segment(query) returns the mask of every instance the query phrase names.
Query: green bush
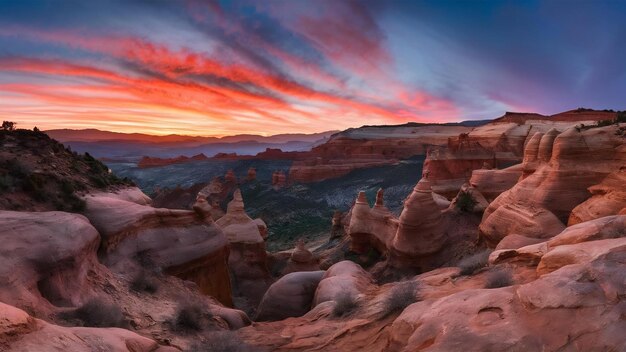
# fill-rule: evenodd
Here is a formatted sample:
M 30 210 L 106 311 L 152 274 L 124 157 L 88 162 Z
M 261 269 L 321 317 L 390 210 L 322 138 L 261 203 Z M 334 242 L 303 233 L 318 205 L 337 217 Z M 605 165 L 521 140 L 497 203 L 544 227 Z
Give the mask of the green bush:
M 457 196 L 456 208 L 464 212 L 469 212 L 473 211 L 474 208 L 477 203 L 477 201 L 475 200 L 470 192 L 462 191 Z

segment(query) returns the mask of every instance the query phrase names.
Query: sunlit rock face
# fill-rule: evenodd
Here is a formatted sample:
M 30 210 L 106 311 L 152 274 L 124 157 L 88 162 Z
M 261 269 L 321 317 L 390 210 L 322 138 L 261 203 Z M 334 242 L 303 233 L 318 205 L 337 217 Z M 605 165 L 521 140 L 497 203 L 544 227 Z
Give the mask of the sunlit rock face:
M 376 202 L 373 208 L 370 208 L 368 201 L 364 192 L 360 192 L 354 205 L 351 211 L 350 223 L 348 227 L 348 233 L 351 239 L 350 246 L 350 250 L 359 254 L 367 253 L 372 248 L 381 253 L 386 252 L 388 244 L 393 237 L 397 229 L 397 221 L 394 217 L 384 205 L 383 198 L 383 191 L 381 188 L 377 194 Z
M 489 203 L 492 201 L 503 192 L 508 190 L 514 186 L 522 175 L 522 164 L 518 164 L 504 169 L 489 169 L 484 167 L 481 169 L 473 170 L 469 184 L 481 193 Z
M 440 250 L 444 244 L 445 240 L 444 228 L 440 210 L 433 198 L 432 192 L 428 178 L 423 177 L 417 184 L 413 191 L 405 201 L 403 210 L 400 216 L 398 229 L 390 245 L 390 258 L 398 265 L 404 261 L 410 262 L 415 259 L 434 254 Z
M 119 273 L 131 272 L 136 265 L 138 258 L 147 258 L 156 266 L 181 278 L 196 282 L 202 291 L 228 305 L 232 305 L 230 283 L 227 264 L 228 256 L 228 242 L 220 228 L 214 224 L 210 217 L 199 216 L 195 211 L 177 210 L 154 208 L 121 199 L 113 194 L 105 195 L 86 195 L 87 208 L 85 215 L 102 236 L 100 255 L 104 264 Z
M 610 215 L 615 215 L 626 210 L 626 166 L 617 171 L 611 173 L 598 184 L 590 187 L 588 189 L 592 197 L 575 207 L 572 211 L 568 220 L 568 225 L 572 225 Z
M 549 238 L 563 230 L 573 209 L 590 197 L 589 187 L 598 184 L 610 174 L 619 170 L 624 165 L 626 158 L 626 151 L 623 138 L 615 134 L 617 127 L 609 126 L 578 131 L 574 127 L 554 137 L 551 154 L 547 152 L 549 143 L 554 133 L 550 131 L 539 140 L 541 148 L 537 147 L 537 158 L 533 158 L 534 149 L 526 150 L 532 154 L 525 157 L 527 163 L 539 162 L 536 170 L 522 178 L 516 185 L 496 198 L 485 211 L 480 228 L 481 235 L 493 248 L 505 235 L 516 234 L 533 238 Z M 550 154 L 549 162 L 543 161 Z M 532 171 L 531 166 L 524 171 Z M 610 207 L 618 208 L 619 204 Z

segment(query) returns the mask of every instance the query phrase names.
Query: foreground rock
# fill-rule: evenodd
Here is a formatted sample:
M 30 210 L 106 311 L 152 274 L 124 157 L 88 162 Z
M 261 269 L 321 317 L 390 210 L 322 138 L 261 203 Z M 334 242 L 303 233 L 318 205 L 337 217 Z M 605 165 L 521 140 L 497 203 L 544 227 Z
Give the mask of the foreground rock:
M 90 282 L 95 277 L 105 275 L 105 268 L 97 262 L 96 251 L 100 243 L 100 235 L 84 216 L 60 212 L 22 212 L 0 211 L 0 276 L 0 300 L 43 316 L 49 315 L 58 307 L 66 307 L 77 306 L 83 303 L 85 299 L 101 291 Z
M 259 306 L 256 318 L 257 321 L 266 321 L 281 320 L 290 317 L 295 317 L 302 316 L 310 310 L 313 299 L 317 286 L 324 275 L 324 271 L 311 271 L 307 272 L 296 272 L 285 275 L 271 286 L 265 294 Z
M 54 325 L 28 315 L 25 311 L 0 302 L 0 350 L 9 352 L 45 351 L 68 351 L 85 352 L 100 351 L 123 352 L 167 352 L 180 351 L 175 348 L 161 346 L 154 341 L 127 330 L 116 328 L 99 328 L 65 327 Z
M 537 261 L 509 261 L 505 264 L 494 263 L 469 275 L 459 276 L 459 269 L 442 268 L 421 274 L 405 282 L 378 286 L 370 282 L 357 266 L 343 262 L 335 265 L 325 276 L 330 278 L 345 275 L 343 280 L 326 284 L 324 278 L 319 284 L 316 296 L 328 296 L 302 317 L 267 323 L 258 323 L 239 331 L 245 341 L 277 351 L 339 350 L 344 351 L 485 351 L 560 351 L 575 350 L 620 351 L 626 348 L 625 321 L 626 308 L 620 298 L 626 290 L 626 249 L 624 216 L 612 216 L 574 226 L 545 243 L 530 246 L 519 253 L 530 253 L 533 246 L 543 250 L 534 251 Z M 344 315 L 336 315 L 334 298 L 342 291 L 353 292 L 357 303 L 355 308 Z M 398 294 L 397 287 L 415 287 L 416 295 Z M 555 321 L 568 321 L 568 324 L 554 324 Z

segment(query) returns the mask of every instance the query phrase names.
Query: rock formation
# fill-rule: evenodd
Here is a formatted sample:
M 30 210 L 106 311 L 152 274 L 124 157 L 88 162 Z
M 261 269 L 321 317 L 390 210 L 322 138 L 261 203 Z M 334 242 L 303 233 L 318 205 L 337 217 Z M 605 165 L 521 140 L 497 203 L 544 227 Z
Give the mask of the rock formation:
M 117 272 L 130 272 L 136 265 L 136 259 L 142 257 L 148 258 L 156 266 L 178 277 L 196 282 L 203 292 L 216 298 L 225 304 L 231 305 L 231 291 L 227 265 L 228 255 L 228 243 L 221 229 L 212 222 L 211 218 L 199 217 L 194 211 L 176 210 L 154 208 L 120 199 L 113 196 L 91 195 L 85 197 L 87 205 L 85 215 L 102 236 L 101 257 L 104 264 Z
M 324 275 L 324 271 L 308 271 L 306 272 L 296 272 L 290 273 L 282 277 L 269 288 L 263 297 L 258 309 L 256 319 L 258 321 L 266 321 L 281 320 L 290 317 L 295 317 L 302 316 L 310 310 L 314 295 L 318 285 Z
M 230 254 L 228 261 L 231 272 L 234 296 L 246 300 L 238 305 L 249 311 L 256 307 L 272 282 L 268 267 L 268 259 L 264 239 L 261 232 L 265 224 L 260 219 L 254 220 L 246 214 L 241 192 L 238 188 L 233 194 L 233 198 L 228 204 L 227 213 L 215 222 L 222 230 L 230 243 Z
M 302 240 L 296 241 L 296 247 L 291 254 L 286 264 L 285 268 L 282 272 L 283 275 L 294 272 L 315 271 L 320 270 L 318 260 L 305 246 L 305 242 Z
M 109 328 L 65 327 L 54 325 L 31 316 L 24 311 L 0 302 L 0 349 L 7 352 L 28 351 L 50 352 L 55 351 L 70 351 L 83 352 L 100 351 L 123 352 L 174 352 L 179 350 L 172 347 L 161 346 L 155 341 L 139 335 L 128 330 L 117 328 Z
M 537 158 L 533 157 L 535 148 L 526 148 L 533 154 L 525 156 L 525 165 L 537 161 L 536 171 L 529 173 L 511 189 L 503 193 L 491 203 L 485 212 L 480 227 L 481 235 L 493 248 L 505 235 L 516 234 L 532 238 L 550 238 L 563 230 L 572 210 L 591 195 L 586 188 L 599 183 L 611 173 L 621 169 L 626 159 L 626 150 L 623 146 L 624 139 L 616 135 L 614 126 L 587 129 L 581 132 L 572 128 L 558 135 L 554 140 L 549 163 L 538 158 L 540 148 L 537 148 Z M 549 131 L 539 143 L 543 160 L 548 156 L 548 141 L 552 140 L 553 132 Z M 526 167 L 525 172 L 530 171 L 534 167 Z
M 284 172 L 285 171 L 279 170 L 277 170 L 273 172 L 272 177 L 272 186 L 277 190 L 286 186 L 287 181 L 287 177 Z
M 395 234 L 397 227 L 397 221 L 387 208 L 384 207 L 383 200 L 383 191 L 381 188 L 377 194 L 376 202 L 373 208 L 370 208 L 364 192 L 360 192 L 354 205 L 351 211 L 351 216 L 348 228 L 348 233 L 351 239 L 350 246 L 350 250 L 359 254 L 367 253 L 372 247 L 380 253 L 386 252 L 388 244 Z
M 445 237 L 441 214 L 440 210 L 433 198 L 429 180 L 427 177 L 423 177 L 417 184 L 409 197 L 405 200 L 404 207 L 399 219 L 399 226 L 397 231 L 390 246 L 390 258 L 397 265 L 405 265 L 416 260 L 422 259 L 427 256 L 435 253 L 441 249 L 445 241 Z
M 575 207 L 572 211 L 568 220 L 568 225 L 572 225 L 591 220 L 605 216 L 618 214 L 624 209 L 626 209 L 626 167 L 623 167 L 618 171 L 611 173 L 601 182 L 588 188 L 589 192 L 593 195 L 589 199 Z
M 626 338 L 622 333 L 626 325 L 622 317 L 626 311 L 619 298 L 626 289 L 624 256 L 626 252 L 624 216 L 612 216 L 573 226 L 543 245 L 544 250 L 500 251 L 491 256 L 502 258 L 506 264 L 497 261 L 481 271 L 469 276 L 458 277 L 458 269 L 442 268 L 421 274 L 403 283 L 375 285 L 361 269 L 349 262 L 338 263 L 327 272 L 319 283 L 313 309 L 303 316 L 281 321 L 261 323 L 239 330 L 245 341 L 274 350 L 327 350 L 416 351 L 423 350 L 452 351 L 461 348 L 471 351 L 536 350 L 554 351 L 565 350 L 622 350 L 626 345 Z M 396 287 L 412 283 L 420 296 L 396 313 L 388 311 L 387 301 Z M 340 317 L 333 316 L 334 300 L 342 291 L 361 302 L 350 315 Z M 490 275 L 507 271 L 511 277 L 497 287 L 489 286 Z M 521 257 L 517 261 L 511 260 L 517 251 Z M 555 325 L 554 321 L 568 321 L 572 323 Z M 535 252 L 535 258 L 524 254 Z
M 89 282 L 90 273 L 101 276 L 104 269 L 97 261 L 96 251 L 100 243 L 100 235 L 84 216 L 60 212 L 22 212 L 0 211 L 0 259 L 3 264 L 0 268 L 0 301 L 17 306 L 43 316 L 54 311 L 56 307 L 80 306 L 87 298 L 99 292 Z
M 255 181 L 257 176 L 257 173 L 256 168 L 252 167 L 251 166 L 248 170 L 247 175 L 247 179 L 246 179 L 248 182 Z

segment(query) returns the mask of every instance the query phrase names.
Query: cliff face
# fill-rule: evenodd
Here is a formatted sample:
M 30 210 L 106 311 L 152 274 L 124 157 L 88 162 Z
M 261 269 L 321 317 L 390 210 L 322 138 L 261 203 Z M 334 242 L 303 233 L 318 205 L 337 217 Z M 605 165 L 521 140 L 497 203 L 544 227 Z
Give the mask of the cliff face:
M 533 238 L 548 238 L 561 231 L 567 223 L 573 209 L 591 196 L 587 188 L 599 183 L 611 173 L 620 169 L 624 164 L 626 157 L 624 151 L 624 138 L 615 134 L 617 126 L 610 126 L 584 130 L 580 132 L 573 128 L 567 130 L 554 138 L 552 131 L 544 135 L 535 134 L 527 146 L 523 164 L 524 174 L 516 185 L 496 198 L 486 210 L 480 227 L 481 235 L 493 247 L 506 235 L 515 234 Z

